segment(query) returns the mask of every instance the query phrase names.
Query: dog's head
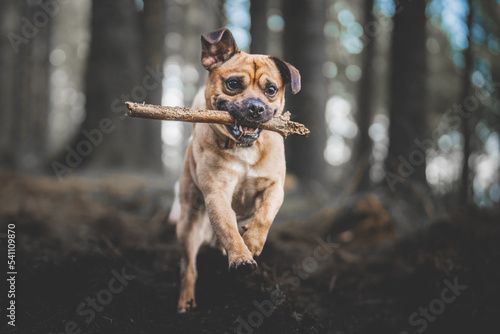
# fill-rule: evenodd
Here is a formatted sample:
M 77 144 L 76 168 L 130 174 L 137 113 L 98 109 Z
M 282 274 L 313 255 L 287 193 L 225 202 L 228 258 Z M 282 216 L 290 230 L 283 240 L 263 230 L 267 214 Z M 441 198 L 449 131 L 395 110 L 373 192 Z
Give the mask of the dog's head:
M 252 55 L 239 50 L 230 31 L 225 29 L 211 33 L 202 35 L 202 49 L 201 60 L 203 65 L 209 72 L 205 94 L 207 108 L 228 111 L 236 121 L 245 120 L 264 123 L 268 121 L 274 116 L 282 113 L 284 106 L 284 90 L 286 84 L 290 83 L 291 89 L 294 94 L 298 92 L 301 87 L 299 70 L 278 58 L 264 55 Z M 244 145 L 249 145 L 259 138 L 260 129 L 255 129 L 238 126 L 228 126 L 216 125 L 225 133 L 231 136 Z

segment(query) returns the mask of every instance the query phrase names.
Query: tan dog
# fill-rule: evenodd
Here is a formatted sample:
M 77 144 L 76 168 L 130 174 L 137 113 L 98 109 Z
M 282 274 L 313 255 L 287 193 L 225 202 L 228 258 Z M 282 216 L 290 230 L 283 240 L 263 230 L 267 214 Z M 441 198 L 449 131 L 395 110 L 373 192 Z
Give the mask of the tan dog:
M 200 246 L 205 242 L 216 241 L 227 253 L 230 273 L 247 274 L 252 272 L 258 267 L 253 257 L 261 253 L 271 225 L 282 203 L 284 195 L 285 163 L 283 138 L 277 133 L 238 126 L 231 126 L 197 123 L 194 127 L 192 140 L 188 148 L 184 167 L 180 180 L 179 196 L 171 214 L 171 220 L 177 221 L 176 233 L 182 250 L 180 298 L 178 304 L 179 313 L 195 306 L 195 285 L 197 277 L 196 258 Z M 265 122 L 282 113 L 284 106 L 284 85 L 291 82 L 291 91 L 296 94 L 300 89 L 300 74 L 294 67 L 277 58 L 264 55 L 252 55 L 239 51 L 229 30 L 224 29 L 202 36 L 202 64 L 209 72 L 206 88 L 200 92 L 192 108 L 226 110 L 237 120 L 244 119 L 259 122 Z M 251 217 L 251 221 L 241 228 L 242 236 L 238 229 L 238 222 Z

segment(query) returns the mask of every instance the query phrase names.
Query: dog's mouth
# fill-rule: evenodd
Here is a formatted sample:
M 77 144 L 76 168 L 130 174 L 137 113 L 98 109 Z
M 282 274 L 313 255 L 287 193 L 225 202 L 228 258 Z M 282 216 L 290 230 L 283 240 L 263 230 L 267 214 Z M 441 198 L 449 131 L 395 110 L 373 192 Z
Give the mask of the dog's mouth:
M 240 106 L 248 103 L 244 101 L 237 101 L 230 104 L 225 99 L 220 99 L 214 103 L 217 110 L 224 110 L 229 112 L 231 116 L 235 119 L 234 125 L 225 125 L 226 129 L 229 134 L 238 144 L 238 146 L 247 147 L 251 146 L 259 137 L 262 130 L 259 128 L 240 125 L 239 126 L 238 122 L 244 122 L 257 121 L 255 120 L 250 120 L 246 119 L 245 115 L 245 110 Z
M 231 135 L 238 141 L 254 141 L 258 138 L 261 131 L 261 129 L 260 128 L 256 128 L 246 127 L 239 125 L 234 125 L 230 126 L 226 125 L 226 127 Z

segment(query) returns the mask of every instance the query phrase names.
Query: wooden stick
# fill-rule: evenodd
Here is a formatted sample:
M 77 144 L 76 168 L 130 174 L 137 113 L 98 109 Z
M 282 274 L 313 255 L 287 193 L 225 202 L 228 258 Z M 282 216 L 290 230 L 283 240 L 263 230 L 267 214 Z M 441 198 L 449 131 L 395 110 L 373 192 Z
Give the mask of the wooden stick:
M 128 115 L 134 117 L 162 120 L 190 122 L 195 123 L 212 123 L 230 125 L 235 125 L 235 120 L 227 111 L 209 110 L 199 110 L 181 107 L 172 107 L 144 104 L 129 102 L 125 102 L 128 108 Z M 285 138 L 291 134 L 296 134 L 304 136 L 309 136 L 310 132 L 304 125 L 296 122 L 290 121 L 290 114 L 288 111 L 281 115 L 273 118 L 269 121 L 265 123 L 261 123 L 245 121 L 238 121 L 237 124 L 246 127 L 259 128 L 276 132 L 280 134 Z

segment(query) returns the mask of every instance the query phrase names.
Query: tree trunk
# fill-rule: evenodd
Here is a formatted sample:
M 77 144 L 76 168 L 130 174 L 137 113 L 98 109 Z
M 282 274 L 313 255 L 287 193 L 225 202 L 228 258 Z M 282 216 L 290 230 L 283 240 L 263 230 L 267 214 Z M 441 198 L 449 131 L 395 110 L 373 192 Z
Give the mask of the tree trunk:
M 493 64 L 492 73 L 492 82 L 495 88 L 491 93 L 491 98 L 500 101 L 500 63 Z M 490 116 L 493 120 L 492 121 L 496 133 L 500 135 L 500 113 L 492 108 L 488 108 L 488 112 Z M 498 168 L 497 173 L 500 177 L 500 165 L 496 167 Z M 496 201 L 496 206 L 500 208 L 500 201 Z M 500 179 L 497 179 L 497 183 L 500 183 Z
M 373 60 L 375 56 L 375 36 L 367 36 L 364 46 L 362 65 L 363 74 L 361 80 L 357 100 L 357 123 L 359 130 L 359 137 L 357 143 L 355 160 L 358 167 L 363 169 L 361 179 L 358 188 L 363 189 L 368 188 L 370 184 L 369 173 L 369 161 L 372 151 L 372 141 L 369 135 L 369 129 L 373 115 L 373 102 L 372 98 L 373 86 Z M 374 0 L 365 0 L 364 5 L 364 17 L 365 23 L 365 28 L 369 22 L 375 22 L 375 17 L 373 13 Z
M 166 56 L 165 48 L 164 44 L 166 32 L 166 20 L 165 16 L 166 10 L 166 5 L 165 0 L 149 0 L 144 2 L 143 27 L 143 38 L 146 67 L 155 70 L 162 71 Z M 160 136 L 161 130 L 161 124 L 149 124 L 148 128 L 154 131 L 144 133 L 144 141 L 150 144 L 149 148 L 152 155 L 157 157 L 161 157 L 162 149 L 162 144 Z M 155 86 L 156 87 L 148 91 L 148 101 L 153 104 L 161 104 L 163 89 L 162 83 Z M 159 161 L 155 161 L 156 169 L 161 167 L 157 165 Z M 143 76 L 147 73 L 143 71 Z
M 25 170 L 33 170 L 37 168 L 45 157 L 47 146 L 47 135 L 49 74 L 48 70 L 49 66 L 50 40 L 52 21 L 48 14 L 42 11 L 38 3 L 15 2 L 7 1 L 0 5 L 2 17 L 2 23 L 10 22 L 3 27 L 9 30 L 5 32 L 0 47 L 2 52 L 1 65 L 2 76 L 0 97 L 2 101 L 1 121 L 0 128 L 2 140 L 1 149 L 1 164 L 12 169 Z
M 129 100 L 139 102 L 158 103 L 161 92 L 161 79 L 163 44 L 160 33 L 153 31 L 162 27 L 163 12 L 154 12 L 161 9 L 162 5 L 156 1 L 147 1 L 144 8 L 146 16 L 144 30 L 141 25 L 140 16 L 136 9 L 135 0 L 125 0 L 111 3 L 107 1 L 93 0 L 92 5 L 91 36 L 90 52 L 88 58 L 85 89 L 86 93 L 86 116 L 82 126 L 82 130 L 69 148 L 80 154 L 81 160 L 73 168 L 83 165 L 100 169 L 110 168 L 161 171 L 161 124 L 155 121 L 131 119 L 125 118 L 126 108 L 123 102 Z M 92 144 L 88 154 L 83 146 L 84 142 Z M 89 132 L 94 133 L 93 142 L 89 138 Z
M 473 188 L 472 186 L 473 178 L 471 177 L 472 173 L 469 163 L 471 144 L 470 142 L 472 133 L 470 124 L 471 120 L 467 117 L 462 117 L 462 131 L 464 139 L 463 148 L 463 156 L 461 178 L 460 192 L 459 205 L 462 207 L 472 204 L 473 198 Z M 465 66 L 463 81 L 462 101 L 465 101 L 471 93 L 471 78 L 473 70 L 473 58 L 471 40 L 472 23 L 473 11 L 472 0 L 468 0 L 469 12 L 467 19 L 467 25 L 469 33 L 468 38 L 468 47 L 464 50 Z
M 250 15 L 251 19 L 250 34 L 251 36 L 250 53 L 255 54 L 267 54 L 267 38 L 268 34 L 267 23 L 267 0 L 250 0 Z
M 326 79 L 322 73 L 322 66 L 326 60 L 325 43 L 323 32 L 325 21 L 325 0 L 319 0 L 303 1 L 299 0 L 284 1 L 285 37 L 285 60 L 293 65 L 300 71 L 302 78 L 302 89 L 296 96 L 288 95 L 286 109 L 292 111 L 292 120 L 305 124 L 311 131 L 311 136 L 307 138 L 297 137 L 287 139 L 287 166 L 289 171 L 297 176 L 304 185 L 309 186 L 311 182 L 321 185 L 326 179 L 326 168 L 324 156 L 324 152 L 326 141 L 326 131 L 324 114 L 327 96 Z
M 425 11 L 426 1 L 406 1 L 404 7 L 397 7 L 394 19 L 394 25 L 391 54 L 392 58 L 392 66 L 390 90 L 390 108 L 389 149 L 386 164 L 386 180 L 392 192 L 398 188 L 409 187 L 414 183 L 422 186 L 427 184 L 425 173 L 426 165 L 425 160 L 426 150 L 422 142 L 427 136 L 425 97 L 426 47 L 425 49 L 426 32 L 425 28 L 426 20 Z
M 51 38 L 53 23 L 49 16 L 46 24 L 39 28 L 39 32 L 32 42 L 31 65 L 30 100 L 29 111 L 30 117 L 26 120 L 30 125 L 30 134 L 31 140 L 27 144 L 27 151 L 36 161 L 37 168 L 44 159 L 48 150 L 48 135 L 49 93 L 50 66 L 49 57 L 51 50 Z M 40 12 L 40 8 L 36 5 L 33 12 Z
M 16 54 L 15 50 L 8 38 L 0 38 L 0 100 L 2 104 L 2 110 L 0 113 L 0 167 L 13 169 L 16 164 L 14 134 L 15 124 L 17 116 L 17 109 L 15 106 L 16 88 L 14 83 L 16 83 L 18 58 L 19 53 Z M 5 37 L 10 33 L 20 34 L 20 28 L 18 24 L 21 18 L 20 9 L 17 1 L 11 0 L 7 1 L 0 1 L 0 30 L 1 35 Z

